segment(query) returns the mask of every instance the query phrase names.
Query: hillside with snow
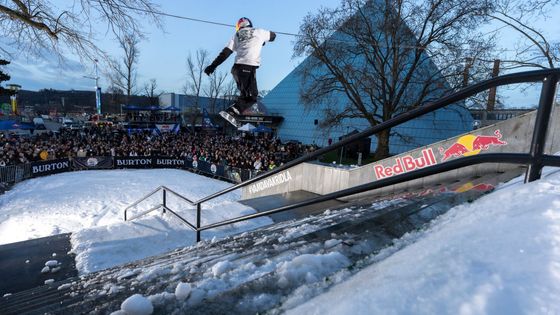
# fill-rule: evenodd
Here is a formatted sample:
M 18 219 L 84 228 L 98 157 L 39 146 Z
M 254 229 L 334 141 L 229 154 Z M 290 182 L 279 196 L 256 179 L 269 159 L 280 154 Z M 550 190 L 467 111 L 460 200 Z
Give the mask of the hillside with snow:
M 0 197 L 0 244 L 5 244 L 58 234 L 72 232 L 72 250 L 76 255 L 76 264 L 80 273 L 87 273 L 166 252 L 173 249 L 195 244 L 195 233 L 187 226 L 171 216 L 163 216 L 158 211 L 133 221 L 124 222 L 122 210 L 162 184 L 192 200 L 197 200 L 209 194 L 229 187 L 231 184 L 180 170 L 162 169 L 158 170 L 107 170 L 74 172 L 54 175 L 28 180 L 18 184 Z M 204 204 L 203 209 L 202 223 L 206 224 L 246 214 L 255 213 L 253 209 L 236 202 L 240 197 L 240 193 L 235 191 Z M 202 237 L 208 239 L 219 238 L 272 223 L 267 217 L 258 219 L 216 229 L 202 233 Z M 191 222 L 196 222 L 196 210 L 171 195 L 168 198 L 168 206 Z M 151 198 L 137 210 L 145 210 L 156 204 L 161 202 L 161 194 Z

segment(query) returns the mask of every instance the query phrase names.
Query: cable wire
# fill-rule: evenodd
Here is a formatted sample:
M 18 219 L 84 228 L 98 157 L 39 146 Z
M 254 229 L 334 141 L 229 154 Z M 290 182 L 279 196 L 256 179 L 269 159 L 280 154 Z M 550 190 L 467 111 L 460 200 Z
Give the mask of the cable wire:
M 168 13 L 161 11 L 155 11 L 139 8 L 132 7 L 124 5 L 120 5 L 120 7 L 125 8 L 132 10 L 155 15 L 159 15 L 168 17 L 196 22 L 214 25 L 235 28 L 235 25 L 231 24 L 224 23 L 189 17 L 173 14 Z M 274 33 L 288 36 L 299 37 L 304 37 L 304 35 L 292 33 L 278 31 L 274 31 Z M 421 49 L 427 49 L 424 47 L 413 45 L 397 45 L 394 47 L 400 47 L 410 49 L 418 48 Z M 507 27 L 507 25 L 504 25 L 496 29 L 480 35 L 485 36 L 499 31 L 502 29 Z M 374 46 L 386 48 L 391 48 L 394 46 L 386 45 L 380 45 L 378 44 Z M 348 41 L 337 40 L 332 38 L 328 41 L 334 41 L 339 42 L 348 43 Z M 501 49 L 504 51 L 516 52 L 516 50 L 506 49 Z

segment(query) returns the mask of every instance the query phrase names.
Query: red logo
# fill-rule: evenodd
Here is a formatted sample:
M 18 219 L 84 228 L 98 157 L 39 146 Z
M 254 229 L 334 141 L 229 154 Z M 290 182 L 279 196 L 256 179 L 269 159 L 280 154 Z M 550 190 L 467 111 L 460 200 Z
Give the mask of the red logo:
M 375 165 L 374 169 L 377 180 L 381 179 L 404 173 L 437 164 L 432 148 L 428 148 L 421 151 L 421 156 L 416 158 L 410 155 L 405 156 L 396 158 L 394 166 L 385 167 L 382 165 Z
M 456 142 L 447 149 L 439 148 L 440 153 L 442 156 L 441 162 L 453 157 L 469 156 L 478 154 L 481 151 L 488 150 L 492 146 L 498 146 L 507 145 L 506 141 L 501 140 L 502 136 L 499 129 L 494 131 L 494 136 L 474 135 L 468 135 L 460 137 Z

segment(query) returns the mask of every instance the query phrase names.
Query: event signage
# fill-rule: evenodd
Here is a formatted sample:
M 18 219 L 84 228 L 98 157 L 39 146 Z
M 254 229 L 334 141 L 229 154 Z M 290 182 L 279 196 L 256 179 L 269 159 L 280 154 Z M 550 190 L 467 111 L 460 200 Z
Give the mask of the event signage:
M 61 159 L 57 160 L 52 160 L 39 162 L 35 162 L 31 163 L 31 173 L 32 177 L 49 175 L 69 171 L 70 169 L 70 163 L 69 159 Z
M 200 172 L 217 176 L 224 177 L 226 172 L 225 171 L 225 167 L 214 163 L 210 163 L 202 160 L 194 160 L 186 159 L 185 162 L 184 167 L 188 169 L 195 169 Z
M 289 182 L 292 178 L 292 177 L 289 171 L 287 171 L 277 175 L 267 178 L 250 186 L 249 187 L 249 193 L 254 194 L 279 185 Z
M 169 168 L 182 168 L 185 164 L 185 160 L 183 159 L 174 158 L 166 157 L 155 157 L 154 160 L 154 164 L 153 162 L 154 167 Z
M 183 168 L 185 165 L 185 160 L 181 158 L 166 157 L 160 156 L 154 157 L 114 157 L 114 167 L 117 168 Z
M 114 160 L 114 167 L 117 168 L 152 168 L 153 166 L 153 158 L 151 157 L 115 157 Z
M 373 168 L 375 172 L 376 179 L 381 179 L 405 173 L 437 164 L 436 158 L 432 149 L 428 148 L 421 151 L 420 156 L 406 155 L 394 159 L 392 165 L 386 166 L 379 164 L 374 165 Z
M 156 124 L 155 126 L 160 133 L 176 133 L 179 131 L 180 125 L 178 124 Z
M 111 157 L 97 156 L 99 157 L 81 157 L 72 159 L 73 167 L 76 169 L 109 169 L 113 167 L 113 162 Z

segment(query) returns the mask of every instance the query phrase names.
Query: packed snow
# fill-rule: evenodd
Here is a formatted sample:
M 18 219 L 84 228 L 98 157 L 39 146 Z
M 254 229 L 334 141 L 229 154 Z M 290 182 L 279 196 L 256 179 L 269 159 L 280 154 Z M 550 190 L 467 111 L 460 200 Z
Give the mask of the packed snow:
M 196 235 L 189 227 L 170 215 L 157 211 L 135 220 L 124 222 L 122 210 L 158 187 L 163 185 L 193 201 L 231 186 L 231 184 L 180 170 L 161 169 L 157 170 L 112 170 L 84 171 L 60 174 L 28 180 L 18 184 L 0 198 L 0 245 L 63 233 L 72 232 L 72 250 L 76 255 L 76 265 L 80 273 L 88 273 L 194 244 Z M 240 198 L 239 192 L 235 191 L 203 204 L 202 211 L 202 225 L 247 214 L 252 214 L 254 210 L 237 202 Z M 258 219 L 210 230 L 202 233 L 203 238 L 219 238 L 272 223 L 271 219 L 263 217 Z M 168 206 L 192 223 L 196 222 L 196 209 L 168 193 L 167 198 Z M 128 215 L 133 215 L 162 202 L 160 192 L 132 210 Z
M 553 169 L 542 180 L 523 185 L 521 177 L 503 185 L 496 191 L 472 203 L 458 206 L 436 219 L 427 229 L 409 234 L 397 241 L 395 245 L 370 258 L 369 266 L 331 288 L 326 292 L 288 311 L 288 314 L 511 314 L 560 314 L 560 171 Z
M 252 295 L 249 302 L 293 314 L 560 314 L 560 170 L 546 170 L 543 180 L 523 185 L 522 177 L 499 186 L 496 191 L 472 203 L 457 206 L 435 220 L 425 229 L 406 234 L 392 245 L 358 263 L 351 263 L 342 253 L 335 250 L 342 242 L 336 237 L 314 245 L 331 250 L 320 255 L 302 251 L 284 253 L 262 265 L 241 260 L 235 263 L 234 257 L 223 257 L 209 268 L 200 281 L 189 283 L 177 279 L 173 292 L 162 292 L 145 297 L 139 294 L 130 295 L 113 314 L 151 314 L 156 306 L 171 301 L 194 304 L 236 285 L 272 273 L 277 275 L 276 286 L 297 286 L 288 296 L 280 297 L 265 293 Z M 165 185 L 195 200 L 211 192 L 226 188 L 227 184 L 180 171 L 164 170 L 145 171 L 94 171 L 64 174 L 27 181 L 17 186 L 0 198 L 0 231 L 3 243 L 8 238 L 14 241 L 62 232 L 75 231 L 72 240 L 81 272 L 88 272 L 193 243 L 194 234 L 171 217 L 157 212 L 135 222 L 122 222 L 122 209 L 154 188 L 154 182 Z M 234 193 L 207 205 L 206 223 L 253 211 L 233 201 L 240 197 Z M 154 268 L 122 271 L 118 278 L 134 278 L 139 282 L 148 281 L 165 273 L 173 273 L 184 266 L 179 263 L 170 270 Z M 204 237 L 213 241 L 228 234 L 237 233 L 270 223 L 270 219 L 261 219 L 230 228 L 208 232 Z M 287 229 L 279 247 L 313 226 L 303 224 L 297 229 Z M 107 294 L 118 292 L 122 287 L 107 283 Z M 49 222 L 51 228 L 39 228 Z M 227 209 L 228 213 L 213 211 Z

